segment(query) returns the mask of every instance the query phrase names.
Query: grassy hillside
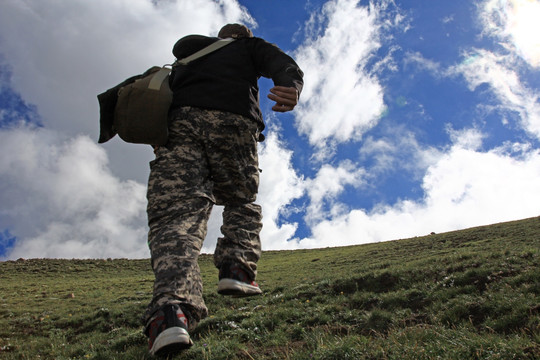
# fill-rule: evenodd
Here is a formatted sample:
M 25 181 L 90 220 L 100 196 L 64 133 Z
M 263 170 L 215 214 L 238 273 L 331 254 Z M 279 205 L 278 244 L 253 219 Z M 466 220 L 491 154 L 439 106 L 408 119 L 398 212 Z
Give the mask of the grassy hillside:
M 192 334 L 196 345 L 176 358 L 183 359 L 540 359 L 540 217 L 422 237 L 367 245 L 309 250 L 265 252 L 260 263 L 259 282 L 265 293 L 261 297 L 245 299 L 225 298 L 216 294 L 217 273 L 209 255 L 202 256 L 200 260 L 205 286 L 205 298 L 211 314 Z M 21 260 L 0 263 L 0 359 L 146 359 L 146 341 L 138 320 L 149 300 L 153 279 L 148 260 Z

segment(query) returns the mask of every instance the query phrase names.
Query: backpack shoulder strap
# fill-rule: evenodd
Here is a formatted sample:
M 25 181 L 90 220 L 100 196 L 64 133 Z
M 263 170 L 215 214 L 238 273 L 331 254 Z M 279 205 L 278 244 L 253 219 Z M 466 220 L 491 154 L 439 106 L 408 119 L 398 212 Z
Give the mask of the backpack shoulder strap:
M 181 65 L 186 65 L 193 61 L 197 59 L 213 52 L 217 50 L 222 47 L 228 45 L 236 39 L 230 38 L 221 39 L 213 43 L 191 55 L 185 58 L 177 60 L 172 66 Z
M 160 90 L 161 86 L 163 82 L 170 73 L 171 72 L 171 68 L 166 67 L 168 66 L 163 66 L 163 67 L 154 73 L 149 82 L 148 87 L 149 89 L 154 90 Z

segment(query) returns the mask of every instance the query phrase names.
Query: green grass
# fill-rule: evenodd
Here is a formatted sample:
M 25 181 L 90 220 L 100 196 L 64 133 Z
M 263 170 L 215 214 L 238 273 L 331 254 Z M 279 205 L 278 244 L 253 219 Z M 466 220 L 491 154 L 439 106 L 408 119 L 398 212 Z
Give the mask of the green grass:
M 245 299 L 233 299 L 216 295 L 217 272 L 209 255 L 201 256 L 200 261 L 205 287 L 205 298 L 210 314 L 191 335 L 196 344 L 180 355 L 176 359 L 483 359 L 540 359 L 540 217 L 422 237 L 359 246 L 306 250 L 265 252 L 259 264 L 259 283 L 265 292 L 263 296 Z M 149 260 L 62 260 L 45 259 L 0 262 L 0 359 L 148 359 L 147 348 L 139 318 L 150 299 L 153 280 Z

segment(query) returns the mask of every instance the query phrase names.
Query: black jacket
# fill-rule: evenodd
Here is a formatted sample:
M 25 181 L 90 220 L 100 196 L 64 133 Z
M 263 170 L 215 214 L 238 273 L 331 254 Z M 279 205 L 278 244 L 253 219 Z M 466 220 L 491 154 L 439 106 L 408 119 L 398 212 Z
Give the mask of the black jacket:
M 170 77 L 170 86 L 174 93 L 171 109 L 183 106 L 189 106 L 226 111 L 246 116 L 258 122 L 260 130 L 265 129 L 259 105 L 259 93 L 257 81 L 260 76 L 271 78 L 275 85 L 295 87 L 300 94 L 303 84 L 303 73 L 293 59 L 288 56 L 277 47 L 259 38 L 246 38 L 239 39 L 216 51 L 185 66 L 175 66 Z M 114 112 L 118 97 L 118 89 L 147 75 L 150 69 L 144 73 L 131 77 L 114 87 L 98 95 L 98 99 L 100 107 L 100 133 L 98 142 L 103 143 L 115 136 L 116 132 L 113 126 Z M 173 48 L 173 53 L 178 59 L 185 58 L 219 39 L 196 35 L 192 35 L 180 39 Z
M 260 38 L 252 37 L 239 39 L 216 51 L 194 61 L 187 65 L 174 66 L 170 79 L 170 85 L 174 95 L 171 109 L 183 106 L 190 106 L 231 112 L 251 118 L 259 123 L 260 131 L 264 128 L 263 118 L 259 105 L 259 90 L 257 82 L 261 76 L 271 78 L 276 86 L 295 87 L 300 95 L 303 85 L 303 73 L 295 61 L 276 46 Z M 185 58 L 219 39 L 197 35 L 191 35 L 178 40 L 173 49 L 174 56 L 178 59 Z

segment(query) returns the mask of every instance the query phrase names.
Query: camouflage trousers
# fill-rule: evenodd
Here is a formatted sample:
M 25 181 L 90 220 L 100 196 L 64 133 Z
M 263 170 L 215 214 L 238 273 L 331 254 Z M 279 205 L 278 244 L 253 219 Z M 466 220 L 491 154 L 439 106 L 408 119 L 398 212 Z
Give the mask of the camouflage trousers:
M 162 306 L 168 304 L 179 304 L 187 310 L 191 328 L 208 314 L 202 295 L 203 284 L 198 263 L 198 258 L 207 230 L 207 222 L 214 204 L 224 205 L 222 231 L 223 237 L 219 237 L 214 254 L 214 264 L 219 268 L 224 264 L 236 263 L 255 278 L 261 251 L 259 234 L 262 228 L 262 218 L 261 207 L 254 203 L 258 191 L 259 175 L 257 150 L 258 126 L 253 120 L 231 113 L 190 107 L 184 107 L 171 112 L 169 142 L 156 150 L 156 159 L 150 162 L 151 171 L 147 191 L 148 204 L 147 211 L 149 227 L 148 242 L 151 254 L 151 262 L 155 277 L 153 296 L 144 317 L 145 325 L 151 320 L 153 314 Z

